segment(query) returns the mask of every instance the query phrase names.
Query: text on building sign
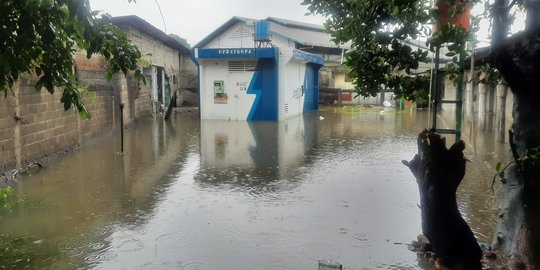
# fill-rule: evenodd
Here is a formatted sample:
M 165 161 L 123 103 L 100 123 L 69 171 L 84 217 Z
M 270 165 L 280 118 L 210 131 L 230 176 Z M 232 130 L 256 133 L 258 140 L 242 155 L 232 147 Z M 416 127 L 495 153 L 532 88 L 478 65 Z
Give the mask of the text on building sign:
M 218 52 L 218 54 L 222 55 L 237 54 L 252 54 L 254 50 L 252 49 L 220 49 Z

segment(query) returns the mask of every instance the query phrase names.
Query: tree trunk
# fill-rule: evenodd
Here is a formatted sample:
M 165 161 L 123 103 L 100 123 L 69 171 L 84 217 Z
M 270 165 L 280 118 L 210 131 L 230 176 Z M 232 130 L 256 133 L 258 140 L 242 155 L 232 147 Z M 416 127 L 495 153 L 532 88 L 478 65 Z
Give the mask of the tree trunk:
M 507 171 L 503 180 L 504 184 L 499 203 L 499 221 L 497 229 L 495 242 L 498 244 L 498 248 L 508 255 L 513 258 L 515 266 L 528 266 L 531 270 L 536 265 L 540 265 L 540 160 L 535 160 L 534 149 L 540 146 L 540 107 L 537 103 L 540 99 L 540 91 L 514 91 L 514 121 L 513 130 L 510 134 L 510 142 L 514 156 L 512 162 L 515 162 Z
M 460 214 L 456 200 L 456 191 L 465 174 L 465 159 L 463 153 L 465 146 L 462 141 L 455 144 L 449 149 L 446 148 L 445 139 L 432 131 L 426 130 L 419 134 L 418 143 L 418 153 L 411 162 L 403 161 L 410 169 L 417 180 L 420 194 L 422 225 L 423 234 L 430 240 L 433 249 L 441 264 L 452 269 L 481 269 L 482 252 L 472 232 Z
M 504 176 L 499 208 L 499 219 L 495 240 L 500 250 L 513 259 L 517 266 L 528 266 L 533 270 L 535 265 L 540 265 L 540 162 L 537 155 L 540 144 L 540 92 L 538 88 L 540 81 L 540 0 L 526 0 L 525 5 L 527 12 L 527 22 L 525 31 L 510 38 L 506 38 L 508 9 L 498 8 L 494 18 L 491 63 L 498 69 L 512 91 L 514 95 L 514 121 L 509 140 L 513 156 L 513 165 L 509 167 Z M 507 0 L 497 0 L 495 5 L 503 7 L 507 4 Z

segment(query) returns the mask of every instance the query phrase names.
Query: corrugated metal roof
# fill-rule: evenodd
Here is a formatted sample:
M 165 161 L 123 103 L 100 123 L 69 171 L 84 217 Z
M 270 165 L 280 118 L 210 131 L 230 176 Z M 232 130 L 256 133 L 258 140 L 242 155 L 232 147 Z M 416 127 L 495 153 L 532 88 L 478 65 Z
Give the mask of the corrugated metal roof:
M 187 55 L 190 53 L 190 50 L 175 39 L 169 36 L 165 33 L 138 16 L 132 15 L 127 16 L 120 16 L 111 18 L 112 23 L 118 26 L 130 26 L 135 28 L 162 42 L 169 47 L 174 49 L 178 51 L 182 54 Z
M 309 30 L 313 30 L 324 31 L 324 27 L 320 25 L 295 21 L 274 17 L 268 17 L 267 20 L 270 21 L 281 24 L 285 26 L 291 27 L 302 28 Z
M 275 36 L 280 36 L 294 41 L 302 46 L 314 47 L 312 46 L 330 48 L 346 48 L 350 47 L 346 45 L 337 46 L 332 40 L 332 37 L 324 31 L 323 26 L 284 19 L 273 17 L 269 17 L 265 19 L 270 22 L 270 33 Z M 243 22 L 250 24 L 258 20 L 249 18 L 239 17 L 233 17 L 194 46 L 195 47 L 202 47 L 218 36 L 221 33 L 238 22 Z

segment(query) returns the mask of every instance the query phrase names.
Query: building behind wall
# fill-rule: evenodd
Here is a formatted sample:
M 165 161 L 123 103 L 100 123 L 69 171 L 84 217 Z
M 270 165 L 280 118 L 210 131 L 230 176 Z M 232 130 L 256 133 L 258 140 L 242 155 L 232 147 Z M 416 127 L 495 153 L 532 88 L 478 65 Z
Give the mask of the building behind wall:
M 201 119 L 263 120 L 281 121 L 308 111 L 317 110 L 319 102 L 319 70 L 324 65 L 326 55 L 341 55 L 343 51 L 332 42 L 330 36 L 324 32 L 321 26 L 296 22 L 272 17 L 260 21 L 246 18 L 234 17 L 228 21 L 196 45 L 192 51 L 193 61 L 198 64 Z M 254 36 L 261 39 L 254 40 Z M 255 30 L 265 30 L 260 32 Z
M 125 32 L 129 40 L 138 47 L 143 54 L 144 74 L 151 78 L 151 90 L 152 108 L 154 113 L 158 113 L 168 106 L 172 96 L 176 93 L 178 106 L 183 103 L 184 93 L 192 91 L 196 88 L 196 68 L 190 58 L 190 53 L 189 49 L 168 35 L 137 16 L 123 16 L 112 18 L 112 22 Z

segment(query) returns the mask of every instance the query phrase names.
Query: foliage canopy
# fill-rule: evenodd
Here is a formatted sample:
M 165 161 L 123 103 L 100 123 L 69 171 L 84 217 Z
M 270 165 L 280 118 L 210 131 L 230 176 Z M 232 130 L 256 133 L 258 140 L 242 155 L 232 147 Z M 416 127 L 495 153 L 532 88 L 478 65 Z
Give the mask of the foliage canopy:
M 326 16 L 327 20 L 325 24 L 326 29 L 331 33 L 336 43 L 345 43 L 350 42 L 351 49 L 346 56 L 346 64 L 351 71 L 349 75 L 353 79 L 358 93 L 363 96 L 374 96 L 382 90 L 391 89 L 399 96 L 414 100 L 418 92 L 426 90 L 429 86 L 429 75 L 419 70 L 421 63 L 431 63 L 428 58 L 429 50 L 436 46 L 445 46 L 448 50 L 446 57 L 451 58 L 453 63 L 457 63 L 460 55 L 464 54 L 468 33 L 463 27 L 439 20 L 441 16 L 437 9 L 433 8 L 430 0 L 384 0 L 380 1 L 350 0 L 304 0 L 303 4 L 308 6 L 310 12 Z M 450 19 L 461 14 L 469 1 L 455 0 L 439 0 L 452 7 L 448 11 Z M 458 73 L 456 64 L 448 66 L 449 72 Z M 440 30 L 433 34 L 431 27 L 437 21 L 436 27 Z M 471 31 L 477 31 L 476 24 Z
M 37 91 L 44 87 L 48 92 L 53 93 L 57 87 L 63 88 L 61 100 L 66 110 L 75 107 L 81 115 L 89 117 L 89 113 L 81 101 L 85 89 L 77 83 L 76 75 L 74 69 L 74 54 L 78 48 L 86 51 L 88 58 L 94 54 L 100 54 L 108 61 L 108 69 L 107 78 L 111 80 L 112 74 L 121 71 L 127 75 L 128 71 L 134 70 L 135 78 L 145 80 L 137 63 L 141 56 L 140 51 L 134 46 L 130 44 L 125 34 L 110 22 L 108 15 L 97 12 L 91 12 L 89 0 L 2 0 L 0 4 L 0 91 L 4 91 L 6 95 L 21 75 L 26 73 L 35 75 L 39 78 L 35 86 Z
M 169 34 L 169 36 L 173 38 L 179 42 L 179 43 L 183 45 L 187 48 L 191 48 L 191 46 L 188 41 L 184 38 L 176 34 Z
M 430 9 L 430 1 L 424 0 L 394 0 L 372 1 L 360 0 L 356 1 L 342 0 L 304 0 L 303 4 L 308 6 L 309 12 L 322 14 L 327 16 L 326 28 L 332 35 L 336 43 L 343 43 L 350 42 L 351 49 L 346 56 L 346 64 L 351 71 L 349 75 L 354 81 L 357 91 L 363 96 L 375 96 L 379 91 L 389 88 L 393 89 L 397 95 L 413 98 L 413 92 L 422 89 L 429 81 L 429 77 L 416 74 L 420 62 L 427 62 L 428 51 L 419 49 L 413 50 L 410 42 L 429 35 L 430 30 L 427 25 L 431 18 Z

